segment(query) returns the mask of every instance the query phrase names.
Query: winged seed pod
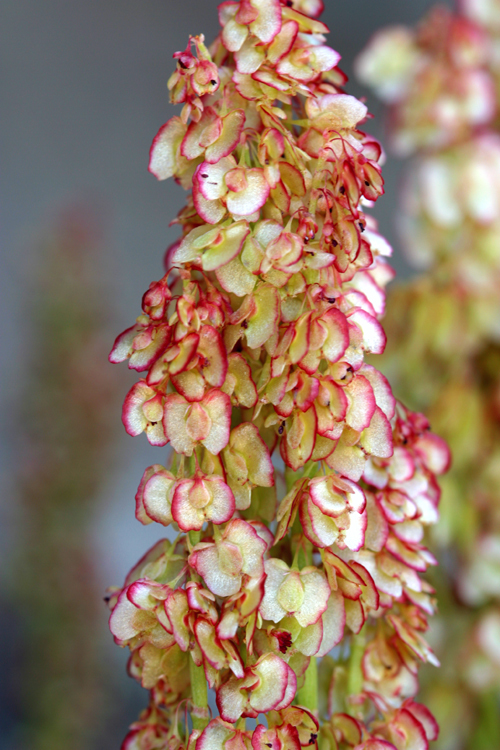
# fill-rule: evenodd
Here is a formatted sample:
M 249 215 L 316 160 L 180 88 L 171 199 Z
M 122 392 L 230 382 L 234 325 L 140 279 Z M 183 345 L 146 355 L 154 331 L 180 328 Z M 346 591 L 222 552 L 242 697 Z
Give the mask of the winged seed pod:
M 500 204 L 498 200 L 500 177 L 499 65 L 500 0 L 463 0 L 455 12 L 437 7 L 414 29 L 390 28 L 377 33 L 359 60 L 358 73 L 390 105 L 391 141 L 412 153 L 401 209 L 402 238 L 412 263 L 424 273 L 392 291 L 386 323 L 390 342 L 381 365 L 399 393 L 415 407 L 425 409 L 440 432 L 450 443 L 455 463 L 444 484 L 441 525 L 432 545 L 443 560 L 455 560 L 452 566 L 441 565 L 434 579 L 440 595 L 440 611 L 435 630 L 435 646 L 443 665 L 438 678 L 427 676 L 421 693 L 436 707 L 443 733 L 438 747 L 486 750 L 500 745 L 500 509 L 498 485 L 500 461 L 500 296 Z
M 191 193 L 177 220 L 183 235 L 166 253 L 166 275 L 145 293 L 141 317 L 117 339 L 110 356 L 142 374 L 125 399 L 123 421 L 129 435 L 145 434 L 152 445 L 172 447 L 171 467 L 156 464 L 146 469 L 135 498 L 138 521 L 172 526 L 177 537 L 157 543 L 128 575 L 122 588 L 110 594 L 110 627 L 118 645 L 130 647 L 129 673 L 151 692 L 150 705 L 124 740 L 123 750 L 154 748 L 241 749 L 320 747 L 325 750 L 426 748 L 438 731 L 431 714 L 414 700 L 419 662 L 437 663 L 423 636 L 434 607 L 431 587 L 419 576 L 435 561 L 423 544 L 424 528 L 436 521 L 439 496 L 436 475 L 446 470 L 449 457 L 445 444 L 429 431 L 427 420 L 396 403 L 387 380 L 364 357 L 384 351 L 385 335 L 378 318 L 384 313 L 384 286 L 394 275 L 386 260 L 391 250 L 364 209 L 383 193 L 379 144 L 357 127 L 368 117 L 365 104 L 342 92 L 346 79 L 337 66 L 340 56 L 325 44 L 320 0 L 229 0 L 218 7 L 222 32 L 208 50 L 201 35 L 190 39 L 169 82 L 172 101 L 182 105 L 181 113 L 164 124 L 152 143 L 149 170 L 161 180 L 172 176 Z M 219 713 L 209 713 L 209 690 Z M 335 662 L 327 655 L 341 643 Z M 245 721 L 257 719 L 254 731 Z

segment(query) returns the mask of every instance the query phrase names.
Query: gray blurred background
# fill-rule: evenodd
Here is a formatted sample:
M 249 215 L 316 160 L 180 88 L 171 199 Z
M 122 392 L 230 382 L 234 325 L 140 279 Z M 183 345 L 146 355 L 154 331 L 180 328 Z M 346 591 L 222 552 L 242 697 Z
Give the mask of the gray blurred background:
M 41 362 L 58 326 L 40 333 L 38 310 L 67 284 L 78 286 L 80 270 L 58 271 L 58 261 L 48 269 L 52 285 L 47 286 L 47 239 L 57 233 L 61 215 L 77 210 L 95 227 L 82 284 L 89 272 L 93 282 L 83 289 L 82 302 L 93 317 L 96 340 L 92 372 L 69 398 L 86 389 L 89 409 L 107 410 L 105 424 L 95 424 L 108 435 L 100 449 L 103 463 L 92 487 L 92 498 L 83 498 L 77 516 L 55 515 L 56 531 L 64 538 L 81 526 L 93 568 L 76 567 L 70 585 L 82 604 L 77 618 L 93 618 L 88 631 L 98 664 L 98 699 L 86 720 L 86 731 L 64 741 L 70 748 L 118 748 L 128 726 L 145 704 L 148 696 L 125 675 L 125 656 L 107 633 L 107 610 L 100 600 L 106 585 L 120 584 L 129 568 L 161 534 L 156 528 L 140 526 L 134 519 L 134 494 L 144 467 L 163 460 L 162 450 L 150 448 L 145 438 L 130 439 L 120 425 L 121 399 L 136 377 L 123 366 L 112 370 L 105 357 L 115 335 L 131 324 L 139 312 L 140 298 L 150 282 L 163 276 L 162 253 L 178 234 L 168 225 L 184 202 L 183 190 L 172 182 L 159 184 L 147 171 L 148 149 L 157 129 L 175 112 L 168 102 L 167 80 L 173 68 L 172 53 L 186 46 L 189 34 L 204 33 L 208 42 L 218 33 L 217 0 L 2 0 L 0 11 L 0 99 L 2 106 L 0 164 L 2 375 L 0 398 L 3 417 L 0 541 L 3 555 L 0 570 L 1 635 L 0 750 L 34 750 L 45 747 L 58 750 L 57 742 L 30 736 L 23 682 L 31 681 L 29 659 L 26 667 L 26 638 L 33 654 L 37 650 L 49 676 L 54 662 L 43 636 L 29 636 L 23 623 L 25 608 L 36 625 L 39 609 L 28 605 L 40 585 L 40 571 L 34 565 L 23 585 L 24 609 L 20 612 L 11 591 L 19 589 L 15 560 L 31 542 L 25 533 L 33 514 L 26 511 L 21 488 L 30 471 L 28 442 L 43 441 L 43 429 L 29 437 L 29 427 L 36 404 L 48 397 L 38 386 L 28 363 Z M 324 20 L 332 30 L 328 42 L 342 54 L 341 68 L 352 78 L 352 62 L 375 30 L 390 23 L 415 23 L 431 4 L 428 0 L 325 0 Z M 395 244 L 394 264 L 401 276 L 408 273 L 394 237 L 393 221 L 400 166 L 389 159 L 384 172 L 387 191 L 375 210 L 383 231 Z M 369 109 L 377 116 L 366 128 L 384 140 L 376 103 L 368 96 Z M 80 440 L 81 422 L 68 423 L 66 436 Z M 368 94 L 352 79 L 347 91 L 359 96 Z M 72 656 L 67 657 L 68 676 L 76 666 Z M 49 587 L 55 599 L 63 597 L 56 585 Z M 43 523 L 37 538 L 43 554 Z M 79 242 L 78 253 L 85 253 L 85 242 Z M 67 293 L 68 306 L 74 293 Z

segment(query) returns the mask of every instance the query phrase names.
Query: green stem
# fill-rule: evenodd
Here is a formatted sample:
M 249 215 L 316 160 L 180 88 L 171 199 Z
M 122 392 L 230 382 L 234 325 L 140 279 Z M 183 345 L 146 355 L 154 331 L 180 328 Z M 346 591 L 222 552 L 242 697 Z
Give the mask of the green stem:
M 196 666 L 191 657 L 190 662 L 190 669 L 191 691 L 192 705 L 191 716 L 193 725 L 193 729 L 203 730 L 207 726 L 209 718 L 208 711 L 208 701 L 207 684 L 203 666 Z
M 189 531 L 188 533 L 190 542 L 193 547 L 200 542 L 201 536 L 201 532 L 199 531 Z
M 308 709 L 317 715 L 318 711 L 318 681 L 317 658 L 313 656 L 307 669 L 305 675 L 305 681 L 303 687 L 297 692 L 296 701 L 297 704 Z
M 362 690 L 363 683 L 362 660 L 365 648 L 365 638 L 363 634 L 363 629 L 359 634 L 352 636 L 348 670 L 348 680 L 347 689 L 348 695 L 358 695 Z

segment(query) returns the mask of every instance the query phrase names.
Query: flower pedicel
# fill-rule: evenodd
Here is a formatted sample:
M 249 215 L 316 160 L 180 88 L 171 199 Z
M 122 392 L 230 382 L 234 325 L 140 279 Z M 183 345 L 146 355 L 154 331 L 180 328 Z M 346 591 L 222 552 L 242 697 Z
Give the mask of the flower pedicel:
M 447 469 L 447 446 L 430 432 L 426 419 L 396 403 L 387 380 L 364 360 L 365 353 L 382 353 L 386 337 L 378 319 L 384 312 L 384 287 L 393 274 L 386 260 L 391 250 L 363 209 L 383 194 L 379 144 L 357 128 L 368 115 L 364 104 L 341 90 L 347 79 L 336 66 L 341 56 L 326 45 L 321 0 L 229 0 L 218 7 L 222 33 L 208 50 L 202 36 L 191 38 L 169 82 L 172 102 L 183 105 L 180 114 L 163 125 L 152 144 L 149 170 L 160 179 L 172 177 L 192 193 L 177 219 L 183 235 L 166 253 L 166 275 L 147 290 L 136 324 L 119 336 L 109 358 L 142 373 L 124 401 L 123 422 L 130 436 L 144 432 L 152 445 L 173 447 L 171 466 L 154 465 L 146 469 L 135 498 L 138 521 L 173 526 L 177 537 L 157 543 L 129 574 L 122 589 L 110 593 L 110 627 L 118 645 L 130 647 L 129 673 L 151 692 L 150 704 L 124 740 L 124 750 L 158 748 L 237 749 L 363 748 L 367 750 L 425 748 L 438 732 L 430 711 L 415 701 L 418 662 L 437 662 L 422 636 L 434 607 L 431 588 L 419 576 L 435 561 L 422 543 L 425 526 L 436 522 L 439 491 L 435 476 Z M 211 719 L 207 689 L 213 691 L 219 716 Z M 258 719 L 252 731 L 244 719 Z M 338 645 L 335 663 L 328 654 Z

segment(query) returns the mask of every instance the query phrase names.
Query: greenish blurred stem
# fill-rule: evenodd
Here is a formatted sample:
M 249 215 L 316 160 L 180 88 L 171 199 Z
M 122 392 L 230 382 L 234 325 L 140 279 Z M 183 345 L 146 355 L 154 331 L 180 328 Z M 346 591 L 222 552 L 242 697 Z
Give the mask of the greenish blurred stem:
M 348 667 L 348 678 L 347 689 L 348 695 L 358 695 L 362 690 L 363 683 L 362 660 L 365 648 L 365 637 L 362 629 L 358 635 L 352 635 L 351 648 Z
M 201 532 L 199 531 L 190 531 L 188 535 L 189 535 L 189 540 L 191 544 L 193 547 L 200 542 L 201 536 Z
M 305 681 L 303 687 L 297 692 L 296 703 L 308 709 L 317 715 L 318 711 L 318 679 L 317 658 L 313 656 L 307 669 L 305 675 Z
M 192 658 L 190 660 L 190 672 L 192 704 L 191 716 L 193 725 L 193 729 L 203 730 L 208 723 L 208 702 L 207 683 L 203 666 L 196 666 Z

